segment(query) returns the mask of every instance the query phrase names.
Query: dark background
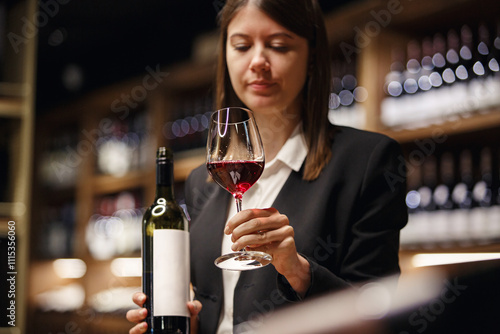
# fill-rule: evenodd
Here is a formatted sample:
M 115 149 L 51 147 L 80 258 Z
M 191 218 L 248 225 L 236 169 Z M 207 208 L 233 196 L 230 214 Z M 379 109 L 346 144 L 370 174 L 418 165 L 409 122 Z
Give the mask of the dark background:
M 193 39 L 200 33 L 217 29 L 216 16 L 223 4 L 223 0 L 80 0 L 40 0 L 40 11 L 49 18 L 44 25 L 40 24 L 38 38 L 37 91 L 37 112 L 40 113 L 55 105 L 94 89 L 143 74 L 147 66 L 154 68 L 159 64 L 163 66 L 184 60 L 190 56 Z M 320 4 L 325 12 L 329 12 L 353 0 L 321 0 Z M 81 78 L 66 86 L 63 80 L 64 75 L 74 78 Z

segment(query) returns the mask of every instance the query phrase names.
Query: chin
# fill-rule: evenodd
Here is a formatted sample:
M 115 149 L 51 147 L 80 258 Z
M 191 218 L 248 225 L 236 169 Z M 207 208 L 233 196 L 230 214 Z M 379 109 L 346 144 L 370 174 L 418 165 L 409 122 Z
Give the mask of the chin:
M 285 107 L 267 98 L 261 98 L 257 99 L 253 98 L 254 99 L 248 99 L 247 101 L 243 101 L 248 108 L 256 113 L 265 114 L 270 114 L 284 109 Z

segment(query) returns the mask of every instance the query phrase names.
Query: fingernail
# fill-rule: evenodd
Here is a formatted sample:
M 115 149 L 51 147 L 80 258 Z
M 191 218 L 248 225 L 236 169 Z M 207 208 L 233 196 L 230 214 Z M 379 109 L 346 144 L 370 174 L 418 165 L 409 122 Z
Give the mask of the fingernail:
M 142 324 L 142 329 L 147 329 L 147 324 L 148 323 L 144 322 Z
M 229 228 L 226 224 L 224 231 L 224 232 L 227 236 L 229 233 Z
M 140 312 L 142 316 L 147 316 L 147 308 L 146 310 L 145 308 L 140 311 Z

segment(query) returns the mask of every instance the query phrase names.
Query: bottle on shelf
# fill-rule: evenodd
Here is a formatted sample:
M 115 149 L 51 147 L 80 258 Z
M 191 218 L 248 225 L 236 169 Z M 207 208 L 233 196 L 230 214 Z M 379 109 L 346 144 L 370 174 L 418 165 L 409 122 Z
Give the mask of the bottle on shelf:
M 467 68 L 462 64 L 460 54 L 460 35 L 453 29 L 448 30 L 447 39 L 446 67 L 443 73 L 443 80 L 448 86 L 450 101 L 447 101 L 443 106 L 443 116 L 447 121 L 456 120 L 457 115 L 469 112 L 467 103 L 468 95 L 468 77 L 469 79 Z
M 427 245 L 435 245 L 433 230 L 434 227 L 432 223 L 433 221 L 432 216 L 436 209 L 436 205 L 433 194 L 437 185 L 437 160 L 435 156 L 429 156 L 424 160 L 422 167 L 422 185 L 417 189 L 420 196 L 419 212 L 415 216 L 417 219 L 417 238 L 420 244 Z
M 487 242 L 490 236 L 489 226 L 490 222 L 488 217 L 495 200 L 493 184 L 493 167 L 492 152 L 490 147 L 485 147 L 480 151 L 479 164 L 479 172 L 476 176 L 472 193 L 472 196 L 477 206 L 471 209 L 470 216 L 470 225 L 472 238 L 480 244 Z
M 412 247 L 418 244 L 422 237 L 419 233 L 420 221 L 422 210 L 420 206 L 421 202 L 421 196 L 418 190 L 422 185 L 422 165 L 416 165 L 411 168 L 407 175 L 407 179 L 408 191 L 405 200 L 408 210 L 409 217 L 408 218 L 408 223 L 401 233 L 400 238 L 400 242 L 403 247 Z
M 452 230 L 455 223 L 451 217 L 453 216 L 455 207 L 452 198 L 452 194 L 455 181 L 454 158 L 452 152 L 445 152 L 440 157 L 440 168 L 439 166 L 440 181 L 434 190 L 433 195 L 434 202 L 436 203 L 436 209 L 433 213 L 432 218 L 434 240 L 442 246 L 450 245 L 450 231 Z
M 449 84 L 453 84 L 457 80 L 456 71 L 459 65 L 459 56 L 458 52 L 459 44 L 459 39 L 458 35 L 454 29 L 450 29 L 447 34 L 447 49 L 445 59 L 446 57 L 446 67 L 443 72 L 443 81 Z
M 421 67 L 420 63 L 421 55 L 420 44 L 415 40 L 411 40 L 407 45 L 407 57 L 405 69 L 403 73 L 404 80 L 403 85 L 403 93 L 398 101 L 400 112 L 404 123 L 409 124 L 420 121 L 427 108 L 423 100 L 419 100 L 424 103 L 414 104 L 417 93 L 420 99 L 422 98 L 420 89 L 418 83 L 419 78 L 421 75 Z M 424 113 L 420 112 L 424 109 Z
M 399 105 L 401 97 L 404 96 L 404 91 L 403 86 L 405 79 L 404 75 L 405 67 L 404 61 L 405 57 L 405 54 L 402 48 L 394 46 L 391 51 L 391 63 L 389 71 L 385 77 L 384 89 L 386 96 L 382 101 L 381 106 L 381 119 L 384 124 L 388 126 L 397 126 L 403 123 L 403 117 L 401 117 L 401 109 Z
M 329 112 L 328 117 L 330 122 L 334 124 L 351 126 L 358 128 L 363 128 L 365 123 L 365 113 L 361 105 L 367 98 L 367 92 L 365 88 L 358 85 L 355 68 L 355 62 L 348 63 L 344 61 L 334 60 L 332 68 L 332 91 L 330 95 L 329 106 Z
M 43 258 L 61 258 L 74 256 L 75 227 L 76 207 L 74 201 L 65 201 L 64 203 L 51 205 L 46 207 L 40 212 L 41 222 L 43 227 L 41 230 L 41 237 L 37 241 L 37 256 L 41 256 Z
M 473 176 L 473 166 L 472 153 L 470 149 L 463 149 L 458 156 L 459 161 L 458 168 L 458 180 L 453 188 L 452 197 L 455 208 L 453 215 L 451 216 L 452 226 L 451 232 L 454 240 L 460 243 L 470 244 L 471 239 L 470 212 L 476 205 L 473 196 L 474 179 Z
M 148 324 L 148 333 L 178 334 L 190 332 L 190 316 L 187 306 L 190 296 L 190 270 L 188 222 L 183 210 L 176 202 L 174 197 L 173 168 L 173 154 L 164 147 L 160 147 L 157 152 L 156 169 L 156 193 L 153 205 L 147 209 L 144 215 L 142 228 L 143 240 L 142 258 L 143 266 L 142 282 L 143 290 L 147 297 L 144 307 L 149 311 L 146 320 Z

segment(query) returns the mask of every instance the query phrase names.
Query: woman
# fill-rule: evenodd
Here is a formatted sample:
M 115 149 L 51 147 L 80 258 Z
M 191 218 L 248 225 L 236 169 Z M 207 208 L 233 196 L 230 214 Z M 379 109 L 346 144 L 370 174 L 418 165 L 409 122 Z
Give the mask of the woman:
M 406 224 L 407 216 L 404 200 L 405 178 L 399 168 L 400 145 L 385 136 L 344 127 L 330 125 L 327 120 L 330 74 L 326 35 L 320 8 L 315 0 L 229 0 L 220 15 L 221 45 L 217 77 L 217 107 L 241 105 L 253 110 L 260 130 L 266 154 L 266 167 L 260 179 L 245 195 L 244 210 L 237 214 L 231 195 L 212 182 L 208 182 L 205 165 L 193 171 L 186 184 L 186 200 L 191 218 L 191 256 L 192 282 L 195 289 L 195 301 L 188 304 L 197 333 L 238 333 L 251 330 L 275 310 L 290 303 L 347 287 L 354 283 L 398 273 L 399 230 Z M 213 260 L 222 253 L 241 248 L 246 245 L 256 245 L 254 249 L 265 251 L 273 256 L 273 264 L 258 270 L 240 272 L 222 271 L 213 265 Z M 128 311 L 127 319 L 140 323 L 130 330 L 131 334 L 145 332 L 145 309 Z M 144 294 L 135 294 L 134 301 L 140 306 L 144 301 Z

